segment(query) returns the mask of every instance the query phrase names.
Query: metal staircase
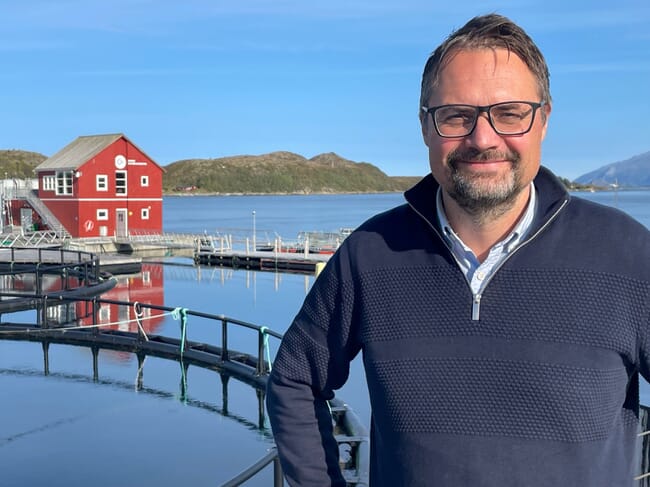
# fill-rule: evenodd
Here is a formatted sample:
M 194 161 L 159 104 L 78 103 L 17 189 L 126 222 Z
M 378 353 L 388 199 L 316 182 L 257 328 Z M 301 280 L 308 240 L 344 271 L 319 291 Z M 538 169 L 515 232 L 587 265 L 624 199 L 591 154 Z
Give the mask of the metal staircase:
M 69 233 L 57 218 L 37 196 L 37 190 L 30 189 L 26 189 L 22 191 L 17 191 L 16 197 L 18 198 L 25 199 L 40 216 L 43 223 L 62 240 L 70 239 L 71 235 Z

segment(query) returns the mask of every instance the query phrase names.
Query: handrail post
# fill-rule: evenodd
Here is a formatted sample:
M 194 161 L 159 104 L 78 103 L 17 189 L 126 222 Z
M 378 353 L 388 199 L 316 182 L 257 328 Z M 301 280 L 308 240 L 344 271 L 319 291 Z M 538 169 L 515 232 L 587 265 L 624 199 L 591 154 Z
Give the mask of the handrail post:
M 93 332 L 94 336 L 99 334 L 99 329 L 97 326 L 97 316 L 99 312 L 100 306 L 97 302 L 97 297 L 95 296 L 92 300 L 91 305 L 92 303 L 92 322 Z
M 276 455 L 273 461 L 273 480 L 274 478 L 273 485 L 275 487 L 284 487 L 284 482 L 282 469 L 280 461 L 279 456 Z
M 39 261 L 36 266 L 35 274 L 36 284 L 36 292 L 39 296 L 42 292 L 42 280 L 43 276 L 41 275 L 40 268 L 40 261 Z
M 100 274 L 100 270 L 99 257 L 94 255 L 93 256 L 92 264 L 93 274 L 93 282 L 98 282 L 99 280 Z
M 42 307 L 41 314 L 42 312 L 41 321 L 41 328 L 48 328 L 47 315 L 47 299 L 49 298 L 45 294 L 42 298 Z
M 228 332 L 227 328 L 228 324 L 227 320 L 224 316 L 222 319 L 222 352 L 221 356 L 223 361 L 229 361 L 228 338 Z
M 263 329 L 258 330 L 258 357 L 256 371 L 258 375 L 263 375 L 268 372 L 268 368 L 265 359 L 265 333 Z

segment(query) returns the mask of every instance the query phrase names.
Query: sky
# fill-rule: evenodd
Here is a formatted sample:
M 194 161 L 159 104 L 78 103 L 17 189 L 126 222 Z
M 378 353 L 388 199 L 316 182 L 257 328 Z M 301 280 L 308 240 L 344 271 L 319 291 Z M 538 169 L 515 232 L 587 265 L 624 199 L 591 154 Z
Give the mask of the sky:
M 20 149 L 52 155 L 80 135 L 123 133 L 161 166 L 178 160 L 290 151 L 308 158 L 331 151 L 351 161 L 372 163 L 391 176 L 420 176 L 429 172 L 427 151 L 422 141 L 418 118 L 420 79 L 426 58 L 451 32 L 476 15 L 494 12 L 510 17 L 527 31 L 543 52 L 550 69 L 553 107 L 541 162 L 559 175 L 572 179 L 604 165 L 650 151 L 650 0 L 506 0 L 502 1 L 368 0 L 54 0 L 0 0 L 0 114 L 0 149 Z

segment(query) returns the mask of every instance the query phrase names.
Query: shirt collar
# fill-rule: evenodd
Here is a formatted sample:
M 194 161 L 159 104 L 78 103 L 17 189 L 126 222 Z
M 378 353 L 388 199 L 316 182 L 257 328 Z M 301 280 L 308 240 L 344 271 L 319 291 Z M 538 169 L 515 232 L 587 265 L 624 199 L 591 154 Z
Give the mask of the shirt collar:
M 525 237 L 531 228 L 534 219 L 537 197 L 535 185 L 532 181 L 530 184 L 530 194 L 528 204 L 525 212 L 519 220 L 510 234 L 495 245 L 503 245 L 506 251 L 509 252 L 515 248 Z M 459 245 L 466 250 L 470 250 L 462 241 L 455 232 L 451 226 L 446 216 L 442 199 L 442 188 L 438 187 L 436 198 L 436 207 L 437 215 L 444 238 L 453 249 Z

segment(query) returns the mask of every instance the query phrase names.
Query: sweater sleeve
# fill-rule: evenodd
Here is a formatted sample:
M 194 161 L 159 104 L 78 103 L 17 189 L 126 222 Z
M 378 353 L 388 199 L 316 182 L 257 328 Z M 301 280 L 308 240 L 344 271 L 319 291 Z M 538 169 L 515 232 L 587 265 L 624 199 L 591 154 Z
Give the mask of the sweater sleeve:
M 336 254 L 318 277 L 298 314 L 282 340 L 267 386 L 267 408 L 285 477 L 291 486 L 346 486 L 338 464 L 339 456 L 338 446 L 333 434 L 332 420 L 327 403 L 334 395 L 334 390 L 340 388 L 348 378 L 350 362 L 359 351 L 359 345 L 351 329 L 353 302 L 352 283 L 346 283 L 341 274 L 341 256 Z
M 640 329 L 639 333 L 640 337 L 639 340 L 640 344 L 638 354 L 639 366 L 639 370 L 642 376 L 646 381 L 650 382 L 650 345 L 648 341 L 649 340 L 650 326 L 650 292 L 647 292 L 645 300 L 645 322 L 640 325 L 639 329 Z

